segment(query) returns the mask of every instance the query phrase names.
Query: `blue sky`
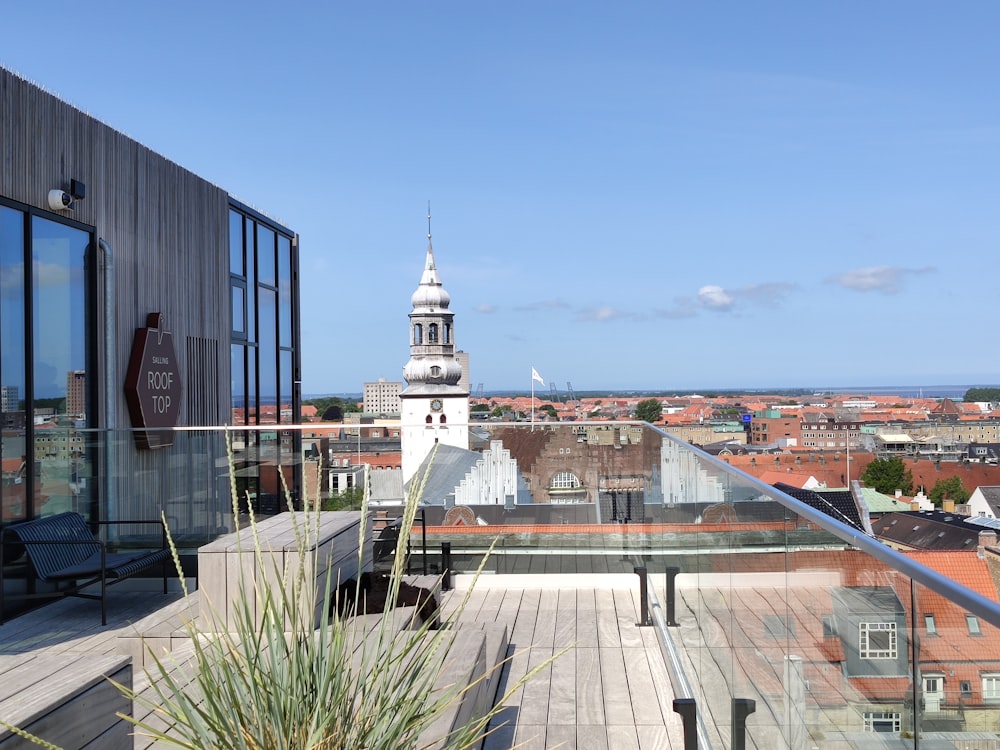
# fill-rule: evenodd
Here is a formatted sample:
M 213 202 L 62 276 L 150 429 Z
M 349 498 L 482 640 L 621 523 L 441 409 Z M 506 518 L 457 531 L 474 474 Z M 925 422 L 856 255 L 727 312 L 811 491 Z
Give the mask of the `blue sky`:
M 470 353 L 472 387 L 529 389 L 531 366 L 563 390 L 569 380 L 576 390 L 971 383 L 998 383 L 996 271 L 1000 237 L 1000 44 L 1000 4 L 985 2 L 523 2 L 93 3 L 54 2 L 7 6 L 0 62 L 281 221 L 301 235 L 304 393 L 359 391 L 364 380 L 399 379 L 408 355 L 409 298 L 419 279 L 426 246 L 426 204 L 431 200 L 435 251 L 444 287 L 451 293 L 457 345 Z

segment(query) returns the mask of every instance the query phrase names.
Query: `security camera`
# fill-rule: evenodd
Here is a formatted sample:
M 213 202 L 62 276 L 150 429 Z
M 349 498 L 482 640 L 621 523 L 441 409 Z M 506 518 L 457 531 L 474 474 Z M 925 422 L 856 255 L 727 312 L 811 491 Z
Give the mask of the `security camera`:
M 48 192 L 48 203 L 51 210 L 58 211 L 69 210 L 73 202 L 73 197 L 68 193 L 59 189 L 55 189 Z

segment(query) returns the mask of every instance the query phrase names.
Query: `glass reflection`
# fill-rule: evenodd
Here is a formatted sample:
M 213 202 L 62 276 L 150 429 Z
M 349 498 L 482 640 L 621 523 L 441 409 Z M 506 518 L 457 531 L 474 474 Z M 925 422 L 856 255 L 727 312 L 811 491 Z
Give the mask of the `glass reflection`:
M 276 337 L 276 294 L 274 290 L 258 287 L 259 323 L 258 353 L 259 359 L 259 393 L 261 413 L 261 423 L 275 423 L 277 419 L 278 393 L 277 372 L 278 357 Z
M 26 386 L 25 338 L 24 213 L 0 205 L 0 344 L 0 418 L 2 422 L 2 436 L 0 440 L 0 458 L 2 462 L 2 505 L 0 509 L 0 523 L 24 519 L 27 513 L 27 451 L 25 431 L 25 404 Z
M 34 215 L 31 223 L 33 347 L 32 385 L 33 399 L 34 449 L 36 465 L 36 514 L 45 515 L 71 510 L 89 515 L 90 472 L 84 438 L 72 428 L 86 427 L 88 408 L 87 348 L 86 259 L 90 241 L 89 233 Z
M 280 310 L 279 319 L 280 325 L 279 344 L 283 347 L 289 347 L 293 346 L 292 333 L 292 288 L 291 265 L 291 243 L 288 237 L 278 235 L 278 284 L 280 299 Z
M 275 231 L 257 223 L 257 243 L 258 283 L 270 286 L 275 286 L 276 270 L 275 243 Z

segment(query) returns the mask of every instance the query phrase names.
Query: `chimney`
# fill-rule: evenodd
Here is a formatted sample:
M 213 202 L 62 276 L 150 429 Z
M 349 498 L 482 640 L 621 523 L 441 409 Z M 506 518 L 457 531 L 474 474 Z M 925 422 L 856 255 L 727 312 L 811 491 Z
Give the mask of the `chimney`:
M 897 499 L 901 498 L 902 494 L 902 493 L 901 489 L 896 489 L 895 492 L 894 497 Z
M 988 547 L 995 547 L 997 544 L 997 535 L 995 531 L 989 530 L 985 530 L 980 532 L 979 533 L 979 544 L 977 554 L 979 559 L 985 559 L 985 552 Z

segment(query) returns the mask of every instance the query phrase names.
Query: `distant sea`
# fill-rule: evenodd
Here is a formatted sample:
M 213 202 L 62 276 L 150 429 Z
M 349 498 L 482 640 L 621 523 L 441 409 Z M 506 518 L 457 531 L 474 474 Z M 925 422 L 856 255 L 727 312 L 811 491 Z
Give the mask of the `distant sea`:
M 905 397 L 913 397 L 962 399 L 969 389 L 977 386 L 967 385 L 948 385 L 914 386 L 861 386 L 849 388 L 841 387 L 834 387 L 817 389 L 817 393 L 844 394 L 857 393 L 871 395 L 897 395 Z
M 755 394 L 762 393 L 771 394 L 794 393 L 798 395 L 815 394 L 862 394 L 874 396 L 881 395 L 897 395 L 901 397 L 948 398 L 955 400 L 961 400 L 969 389 L 975 387 L 1000 387 L 996 385 L 972 384 L 974 385 L 886 386 L 856 386 L 852 387 L 836 386 L 817 388 L 806 386 L 771 388 L 745 388 L 703 389 L 655 390 L 614 389 L 598 391 L 581 390 L 576 393 L 581 397 L 626 397 L 653 393 L 664 394 L 671 392 L 677 395 L 701 392 L 743 394 Z M 342 398 L 357 400 L 362 398 L 362 393 L 339 393 L 335 394 L 303 395 L 304 400 L 335 395 Z M 512 390 L 485 391 L 485 397 L 497 396 L 526 395 L 531 391 Z M 547 398 L 548 392 L 540 389 L 535 393 L 541 400 Z M 564 396 L 565 392 L 559 391 L 559 396 Z

